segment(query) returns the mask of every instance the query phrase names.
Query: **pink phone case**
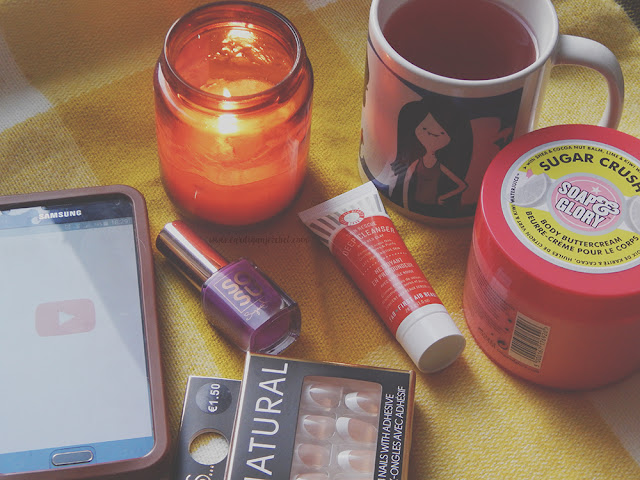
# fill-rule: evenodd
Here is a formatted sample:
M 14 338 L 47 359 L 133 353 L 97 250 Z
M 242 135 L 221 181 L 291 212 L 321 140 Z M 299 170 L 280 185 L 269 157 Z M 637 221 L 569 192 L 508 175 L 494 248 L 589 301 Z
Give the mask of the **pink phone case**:
M 0 473 L 0 479 L 15 480 L 69 480 L 94 479 L 142 480 L 161 477 L 168 469 L 168 461 L 170 446 L 170 437 L 167 416 L 161 360 L 160 342 L 156 310 L 154 273 L 146 204 L 142 195 L 132 187 L 119 185 L 88 188 L 0 197 L 0 209 L 18 208 L 31 205 L 44 205 L 48 203 L 75 202 L 105 198 L 115 195 L 124 195 L 131 200 L 133 207 L 133 226 L 136 233 L 138 270 L 139 274 L 144 338 L 146 349 L 146 363 L 149 379 L 154 444 L 149 453 L 139 458 L 99 463 L 87 463 L 83 465 L 58 467 L 45 470 L 4 474 Z M 39 305 L 43 309 L 42 315 L 46 314 L 47 305 Z M 88 306 L 79 304 L 72 307 L 80 309 Z M 46 325 L 42 325 L 43 331 L 47 335 Z M 36 430 L 32 435 L 39 435 Z

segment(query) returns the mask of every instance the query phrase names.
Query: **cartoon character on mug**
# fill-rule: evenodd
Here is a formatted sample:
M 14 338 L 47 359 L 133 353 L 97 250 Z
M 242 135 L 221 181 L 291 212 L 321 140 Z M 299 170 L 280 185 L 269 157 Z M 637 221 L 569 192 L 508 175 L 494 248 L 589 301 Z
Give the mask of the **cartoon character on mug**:
M 460 204 L 461 194 L 468 186 L 464 179 L 470 164 L 473 145 L 471 122 L 446 97 L 434 96 L 405 104 L 399 112 L 397 132 L 397 152 L 395 160 L 388 163 L 376 178 L 377 182 L 387 186 L 386 192 L 389 198 L 395 203 L 417 213 L 432 214 L 439 212 L 440 216 L 456 209 Z

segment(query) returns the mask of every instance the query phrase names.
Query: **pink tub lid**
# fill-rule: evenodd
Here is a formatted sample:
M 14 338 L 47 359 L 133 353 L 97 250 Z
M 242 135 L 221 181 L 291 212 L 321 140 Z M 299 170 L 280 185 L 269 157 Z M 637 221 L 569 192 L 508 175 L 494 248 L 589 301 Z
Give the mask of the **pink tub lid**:
M 589 308 L 605 311 L 610 307 L 617 312 L 635 310 L 635 316 L 639 317 L 640 293 L 640 140 L 616 130 L 588 125 L 564 125 L 537 130 L 517 139 L 502 150 L 491 163 L 484 177 L 474 231 L 474 249 L 484 267 L 497 275 L 504 273 L 522 294 L 541 295 L 538 301 L 561 305 L 568 311 L 580 301 Z

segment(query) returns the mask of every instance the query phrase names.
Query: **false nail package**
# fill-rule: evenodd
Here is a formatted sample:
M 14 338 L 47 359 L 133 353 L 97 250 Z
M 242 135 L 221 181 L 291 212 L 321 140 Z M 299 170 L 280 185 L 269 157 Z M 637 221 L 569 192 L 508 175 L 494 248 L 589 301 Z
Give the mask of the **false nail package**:
M 415 377 L 414 372 L 332 363 L 316 363 L 258 354 L 248 353 L 231 443 L 225 480 L 251 479 L 326 480 L 343 480 L 408 479 L 408 458 L 411 440 Z

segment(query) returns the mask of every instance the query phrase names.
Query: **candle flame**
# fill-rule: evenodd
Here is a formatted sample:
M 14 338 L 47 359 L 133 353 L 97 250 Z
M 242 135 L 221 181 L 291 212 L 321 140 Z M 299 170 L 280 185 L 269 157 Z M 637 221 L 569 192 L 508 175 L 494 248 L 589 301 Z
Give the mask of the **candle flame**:
M 252 41 L 255 36 L 253 32 L 247 29 L 234 28 L 229 31 L 227 35 L 227 39 L 235 41 L 243 40 Z
M 218 131 L 222 134 L 232 134 L 238 132 L 238 126 L 237 117 L 232 114 L 222 114 L 218 119 Z

